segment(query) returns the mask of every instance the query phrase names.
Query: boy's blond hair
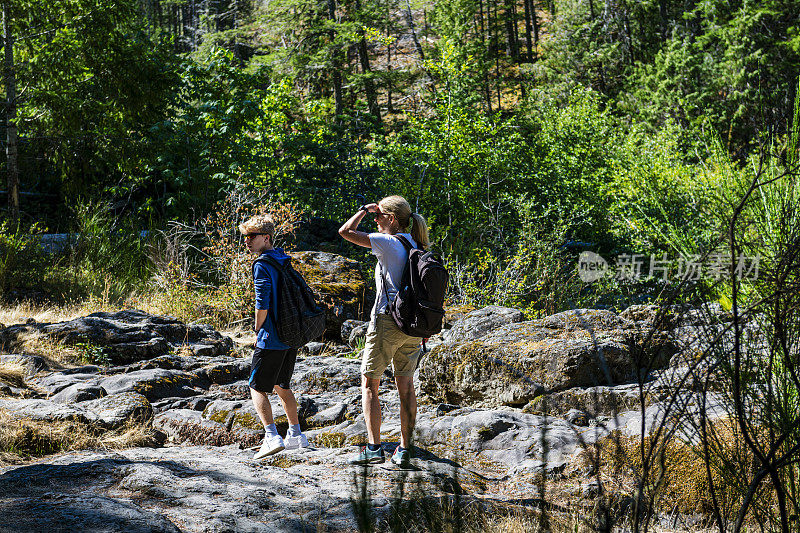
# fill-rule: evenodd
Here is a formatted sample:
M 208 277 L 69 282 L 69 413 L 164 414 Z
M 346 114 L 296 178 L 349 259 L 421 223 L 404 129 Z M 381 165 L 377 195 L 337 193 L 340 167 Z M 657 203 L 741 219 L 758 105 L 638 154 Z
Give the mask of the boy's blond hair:
M 260 233 L 269 235 L 270 239 L 270 243 L 274 243 L 275 225 L 272 216 L 268 214 L 258 215 L 253 216 L 238 226 L 238 228 L 241 234 Z

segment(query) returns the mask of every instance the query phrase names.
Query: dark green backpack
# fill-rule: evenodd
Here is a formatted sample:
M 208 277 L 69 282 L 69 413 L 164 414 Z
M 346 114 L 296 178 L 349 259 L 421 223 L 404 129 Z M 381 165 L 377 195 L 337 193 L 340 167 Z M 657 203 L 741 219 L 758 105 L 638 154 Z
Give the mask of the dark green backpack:
M 318 338 L 324 333 L 326 320 L 325 311 L 316 304 L 313 293 L 303 278 L 291 265 L 290 258 L 283 266 L 274 258 L 267 256 L 260 258 L 253 262 L 253 269 L 258 261 L 268 263 L 276 269 L 279 275 L 277 296 L 278 300 L 269 310 L 276 328 L 279 340 L 291 348 L 298 348 Z

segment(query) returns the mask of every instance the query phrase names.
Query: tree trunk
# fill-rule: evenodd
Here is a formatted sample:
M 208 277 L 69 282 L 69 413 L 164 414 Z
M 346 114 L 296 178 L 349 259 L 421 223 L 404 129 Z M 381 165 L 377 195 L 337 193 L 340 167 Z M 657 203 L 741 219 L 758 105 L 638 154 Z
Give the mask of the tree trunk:
M 387 78 L 386 76 L 387 84 L 387 113 L 394 113 L 392 98 L 393 97 L 392 90 L 392 73 L 391 52 L 392 42 L 387 39 Z M 385 32 L 388 39 L 391 36 L 389 28 L 389 16 L 387 12 Z
M 485 62 L 481 62 L 482 68 L 481 66 L 483 80 L 484 96 L 485 94 L 486 105 L 488 113 L 492 113 L 491 90 L 488 77 L 488 69 L 486 66 Z M 487 25 L 484 18 L 484 5 L 483 0 L 479 0 L 480 37 L 481 41 L 481 47 L 484 52 L 487 52 L 487 42 L 486 35 Z M 488 11 L 487 13 L 487 19 L 488 17 Z
M 368 51 L 364 31 L 362 28 L 359 32 L 361 36 L 358 45 L 358 53 L 364 79 L 364 84 L 368 105 L 370 112 L 380 124 L 381 118 L 380 108 L 378 104 L 376 92 L 373 80 L 371 77 L 371 70 L 369 62 Z M 356 2 L 357 10 L 360 6 L 360 2 Z
M 517 50 L 517 44 L 515 41 L 515 28 L 516 22 L 514 18 L 513 0 L 505 0 L 505 26 L 507 37 L 507 54 L 513 62 L 517 62 L 518 57 Z
M 335 105 L 335 113 L 338 115 L 343 114 L 342 87 L 341 68 L 340 57 L 341 51 L 337 46 L 333 52 L 333 82 Z M 329 20 L 334 24 L 336 20 L 335 10 L 336 10 L 335 0 L 328 0 Z M 335 46 L 335 40 L 336 36 L 334 28 L 329 31 L 331 42 L 331 46 Z
M 419 42 L 415 29 L 410 5 L 409 0 L 406 0 L 406 19 L 410 29 L 411 29 L 413 42 L 414 42 L 415 48 L 419 55 L 423 62 L 425 58 L 424 52 Z
M 495 57 L 495 69 L 496 79 L 497 99 L 498 103 L 497 107 L 498 111 L 502 111 L 501 93 L 501 89 L 500 85 L 501 79 L 499 63 L 499 50 L 500 46 L 499 31 L 498 27 L 499 25 L 498 21 L 499 19 L 497 7 L 497 3 L 493 3 L 493 14 L 494 24 L 489 26 L 494 28 L 494 32 L 493 46 Z
M 533 28 L 532 24 L 531 13 L 531 4 L 530 0 L 524 0 L 524 7 L 525 29 L 526 27 L 525 36 L 527 52 L 527 58 L 528 62 L 533 62 L 532 30 Z
M 6 108 L 6 123 L 7 143 L 6 147 L 7 163 L 8 202 L 11 219 L 16 223 L 19 219 L 19 192 L 17 130 L 16 117 L 16 83 L 13 52 L 14 40 L 10 28 L 10 7 L 7 1 L 3 6 L 3 19 L 5 64 Z

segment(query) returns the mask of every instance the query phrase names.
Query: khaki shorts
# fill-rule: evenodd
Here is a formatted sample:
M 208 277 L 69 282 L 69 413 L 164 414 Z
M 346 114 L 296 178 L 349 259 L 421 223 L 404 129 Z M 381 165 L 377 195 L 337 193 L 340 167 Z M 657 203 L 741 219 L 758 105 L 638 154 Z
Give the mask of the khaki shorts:
M 408 336 L 400 330 L 388 314 L 379 314 L 374 322 L 370 323 L 367 331 L 361 367 L 361 374 L 369 378 L 379 379 L 388 365 L 392 363 L 394 376 L 413 376 L 420 353 L 421 338 Z

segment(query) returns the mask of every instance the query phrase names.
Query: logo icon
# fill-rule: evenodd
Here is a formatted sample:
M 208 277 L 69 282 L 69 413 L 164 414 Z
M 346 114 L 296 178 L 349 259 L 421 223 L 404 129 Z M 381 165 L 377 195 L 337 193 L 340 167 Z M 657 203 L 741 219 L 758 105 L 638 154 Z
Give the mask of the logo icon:
M 582 281 L 587 283 L 596 281 L 605 276 L 608 269 L 608 264 L 606 260 L 596 253 L 588 251 L 584 251 L 579 255 L 578 262 L 578 271 L 579 277 Z

